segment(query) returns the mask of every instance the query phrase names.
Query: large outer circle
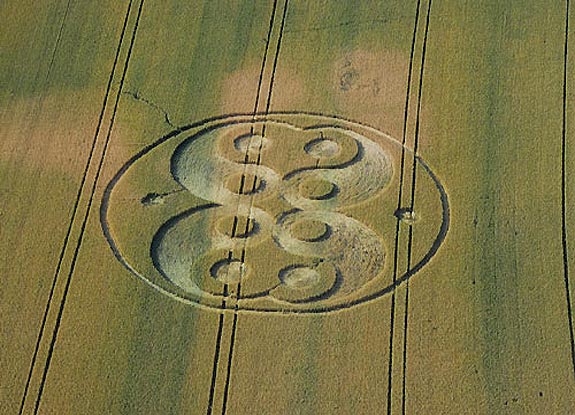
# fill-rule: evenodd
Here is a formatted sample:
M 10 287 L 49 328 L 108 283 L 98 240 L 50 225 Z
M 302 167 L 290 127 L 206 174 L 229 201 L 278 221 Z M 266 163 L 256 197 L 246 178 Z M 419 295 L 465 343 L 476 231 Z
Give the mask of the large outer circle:
M 441 223 L 438 231 L 428 251 L 404 274 L 397 276 L 393 283 L 380 287 L 372 292 L 344 303 L 329 305 L 322 305 L 312 308 L 263 308 L 244 306 L 241 301 L 227 305 L 225 301 L 218 306 L 204 303 L 195 299 L 184 296 L 164 286 L 158 284 L 138 271 L 137 265 L 131 263 L 123 256 L 119 242 L 114 237 L 108 221 L 109 206 L 115 187 L 130 168 L 139 160 L 163 144 L 184 134 L 194 131 L 200 132 L 206 130 L 212 130 L 221 126 L 245 123 L 283 120 L 292 117 L 304 117 L 309 120 L 317 121 L 317 125 L 333 125 L 343 129 L 359 133 L 363 131 L 399 146 L 403 146 L 398 140 L 372 127 L 341 117 L 308 112 L 285 111 L 281 112 L 250 114 L 233 114 L 210 118 L 178 128 L 172 131 L 144 148 L 132 157 L 121 167 L 108 184 L 104 192 L 100 208 L 100 221 L 104 235 L 113 253 L 119 262 L 131 273 L 157 291 L 173 299 L 187 304 L 214 311 L 224 311 L 293 314 L 309 314 L 326 313 L 349 308 L 372 301 L 384 295 L 391 293 L 399 286 L 403 284 L 419 271 L 435 256 L 447 235 L 450 222 L 450 214 L 448 198 L 446 191 L 439 179 L 420 156 L 413 156 L 415 161 L 431 179 L 437 190 L 441 207 Z M 413 154 L 409 148 L 403 148 Z

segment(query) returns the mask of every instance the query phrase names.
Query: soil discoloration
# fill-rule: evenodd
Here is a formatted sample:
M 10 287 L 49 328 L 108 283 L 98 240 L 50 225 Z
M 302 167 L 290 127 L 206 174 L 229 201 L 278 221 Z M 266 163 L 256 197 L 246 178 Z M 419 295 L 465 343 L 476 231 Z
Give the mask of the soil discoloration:
M 254 110 L 254 103 L 256 99 L 255 95 L 258 90 L 259 77 L 261 69 L 258 64 L 254 64 L 233 72 L 229 74 L 227 78 L 222 81 L 222 109 L 224 113 L 250 112 Z
M 337 104 L 344 113 L 351 113 L 356 118 L 364 120 L 370 124 L 380 125 L 397 137 L 401 135 L 402 117 L 405 101 L 406 76 L 408 65 L 408 58 L 399 52 L 391 51 L 371 51 L 358 49 L 345 54 L 335 61 L 333 65 L 331 83 Z

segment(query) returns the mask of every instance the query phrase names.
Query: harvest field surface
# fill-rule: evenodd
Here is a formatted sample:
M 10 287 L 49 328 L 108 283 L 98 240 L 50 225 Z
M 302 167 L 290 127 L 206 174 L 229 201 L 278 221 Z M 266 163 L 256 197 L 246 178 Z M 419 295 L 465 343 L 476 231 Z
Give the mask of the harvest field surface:
M 568 0 L 187 0 L 2 0 L 0 8 L 0 414 L 575 414 L 575 5 Z

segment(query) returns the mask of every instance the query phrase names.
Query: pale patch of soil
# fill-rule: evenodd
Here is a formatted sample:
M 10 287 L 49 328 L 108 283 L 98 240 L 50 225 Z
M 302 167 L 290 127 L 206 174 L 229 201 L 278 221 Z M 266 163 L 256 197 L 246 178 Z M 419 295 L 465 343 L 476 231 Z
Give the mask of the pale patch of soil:
M 253 111 L 255 103 L 258 86 L 260 70 L 261 68 L 259 62 L 230 74 L 227 79 L 223 80 L 222 84 L 223 88 L 222 93 L 222 110 L 224 114 L 231 113 L 248 113 Z
M 377 127 L 397 138 L 401 137 L 403 122 L 408 64 L 408 57 L 401 53 L 394 51 L 373 51 L 359 49 L 346 53 L 334 61 L 332 72 L 332 80 L 330 84 L 340 111 L 352 118 L 357 119 Z
M 47 172 L 58 172 L 73 176 L 81 173 L 93 139 L 101 104 L 101 91 L 90 90 L 56 93 L 47 96 L 31 98 L 22 98 L 12 104 L 10 112 L 5 112 L 2 121 L 3 128 L 0 134 L 0 163 L 11 164 L 27 170 Z

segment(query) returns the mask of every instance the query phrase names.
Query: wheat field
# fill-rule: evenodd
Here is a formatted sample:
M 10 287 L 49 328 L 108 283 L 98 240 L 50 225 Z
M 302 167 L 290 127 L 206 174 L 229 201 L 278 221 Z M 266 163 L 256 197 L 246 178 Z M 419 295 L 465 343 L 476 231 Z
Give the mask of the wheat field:
M 574 5 L 570 1 L 488 0 L 103 0 L 96 2 L 69 0 L 5 0 L 0 3 L 0 413 L 11 414 L 575 414 L 575 116 Z

